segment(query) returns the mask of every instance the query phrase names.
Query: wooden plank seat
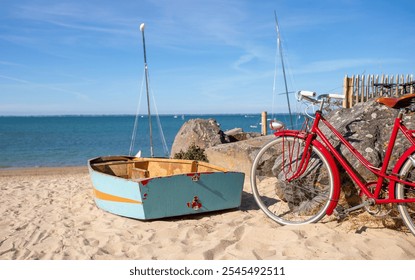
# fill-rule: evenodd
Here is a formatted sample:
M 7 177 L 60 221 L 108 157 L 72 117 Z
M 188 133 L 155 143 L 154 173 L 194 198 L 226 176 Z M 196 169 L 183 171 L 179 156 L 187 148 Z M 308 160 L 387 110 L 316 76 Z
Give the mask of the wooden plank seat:
M 149 177 L 149 172 L 148 170 L 134 167 L 132 168 L 131 169 L 131 179 L 150 178 Z

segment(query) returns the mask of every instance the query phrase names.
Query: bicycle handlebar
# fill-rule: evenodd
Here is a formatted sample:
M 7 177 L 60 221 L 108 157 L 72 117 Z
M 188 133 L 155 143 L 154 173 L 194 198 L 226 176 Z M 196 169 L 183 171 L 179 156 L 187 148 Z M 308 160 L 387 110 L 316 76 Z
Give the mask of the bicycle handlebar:
M 326 98 L 335 99 L 341 99 L 341 100 L 345 98 L 345 96 L 341 94 L 331 93 L 329 94 L 322 94 L 318 96 L 318 99 Z
M 297 92 L 297 98 L 300 100 L 305 100 L 314 104 L 316 104 L 320 103 L 324 100 L 335 99 L 343 99 L 345 98 L 344 95 L 334 93 L 328 94 L 322 94 L 317 97 L 318 98 L 314 98 L 316 95 L 316 93 L 311 91 L 306 91 L 302 90 Z
M 316 96 L 316 92 L 302 90 L 297 93 L 303 96 L 311 97 L 315 97 Z

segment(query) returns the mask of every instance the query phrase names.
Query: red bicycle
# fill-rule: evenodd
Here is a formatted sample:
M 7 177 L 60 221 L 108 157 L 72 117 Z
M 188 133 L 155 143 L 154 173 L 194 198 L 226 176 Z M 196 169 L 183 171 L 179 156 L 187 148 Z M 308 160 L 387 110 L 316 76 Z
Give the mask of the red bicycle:
M 415 130 L 408 129 L 403 122 L 403 117 L 411 103 L 415 101 L 415 94 L 410 94 L 397 98 L 381 97 L 376 102 L 395 109 L 399 109 L 385 153 L 384 161 L 381 167 L 374 166 L 341 135 L 324 117 L 322 111 L 325 104 L 329 103 L 330 99 L 339 97 L 335 95 L 321 95 L 317 98 L 309 92 L 299 92 L 299 98 L 314 105 L 319 105 L 320 109 L 315 112 L 314 122 L 310 123 L 307 118 L 306 123 L 301 130 L 286 130 L 281 122 L 275 121 L 271 122 L 271 126 L 276 130 L 274 139 L 262 147 L 253 161 L 251 172 L 251 186 L 256 202 L 266 215 L 278 223 L 284 225 L 297 225 L 317 222 L 326 215 L 330 215 L 335 212 L 340 215 L 345 215 L 355 210 L 363 208 L 372 213 L 389 213 L 395 203 L 400 214 L 407 227 L 415 234 Z M 359 205 L 341 210 L 336 209 L 341 191 L 339 171 L 336 162 L 340 165 L 349 175 L 360 190 L 363 202 Z M 320 127 L 321 124 L 325 125 L 328 129 L 362 164 L 367 169 L 377 177 L 377 181 L 367 182 L 360 177 L 322 131 Z M 398 133 L 402 133 L 412 146 L 402 154 L 391 171 L 387 170 Z

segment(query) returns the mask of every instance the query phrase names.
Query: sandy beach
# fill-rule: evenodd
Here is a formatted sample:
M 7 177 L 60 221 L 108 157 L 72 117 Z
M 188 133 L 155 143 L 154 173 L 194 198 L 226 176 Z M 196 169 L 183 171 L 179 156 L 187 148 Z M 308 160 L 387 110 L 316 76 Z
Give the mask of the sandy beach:
M 92 195 L 92 186 L 86 167 L 67 167 L 63 168 L 40 168 L 5 170 L 0 170 L 0 186 L 1 190 L 0 207 L 0 259 L 5 260 L 63 260 L 114 259 L 168 260 L 172 259 L 213 260 L 229 259 L 236 260 L 278 259 L 283 260 L 350 260 L 390 260 L 415 259 L 415 237 L 407 231 L 386 228 L 380 221 L 373 218 L 352 217 L 339 223 L 334 217 L 328 217 L 316 224 L 294 227 L 280 226 L 267 218 L 257 206 L 251 193 L 249 182 L 245 183 L 241 208 L 232 210 L 153 221 L 141 221 L 120 217 L 106 212 L 96 207 Z

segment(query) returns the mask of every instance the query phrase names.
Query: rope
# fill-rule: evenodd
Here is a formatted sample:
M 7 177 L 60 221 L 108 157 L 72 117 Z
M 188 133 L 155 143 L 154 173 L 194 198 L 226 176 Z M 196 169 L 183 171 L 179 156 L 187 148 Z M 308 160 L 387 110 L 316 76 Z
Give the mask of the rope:
M 144 84 L 144 78 L 145 72 L 142 73 L 144 73 L 143 75 L 141 87 L 139 99 L 138 105 L 136 111 L 135 120 L 132 134 L 130 146 L 129 153 L 130 157 L 131 156 L 134 149 L 134 145 L 136 137 L 138 124 L 138 120 L 139 112 L 141 105 L 141 101 L 143 92 Z
M 168 157 L 170 153 L 169 154 L 169 149 L 167 145 L 167 144 L 163 131 L 159 115 L 157 105 L 156 105 L 157 103 L 155 99 L 155 95 L 150 85 L 150 88 L 149 90 L 153 101 L 153 105 L 155 110 L 155 115 L 157 122 L 158 127 L 161 138 L 163 149 L 165 156 Z M 148 74 L 149 84 L 151 85 L 151 84 L 150 81 L 150 77 Z
M 161 138 L 162 145 L 165 156 L 168 157 L 170 153 L 169 150 L 164 134 L 162 127 L 161 122 L 158 111 L 157 104 L 155 99 L 155 95 L 151 87 L 150 76 L 148 72 L 147 71 L 149 83 L 149 91 L 151 98 L 153 102 L 153 106 L 155 110 L 155 115 L 157 122 L 158 129 L 160 134 Z M 139 101 L 136 112 L 135 120 L 131 140 L 129 152 L 130 157 L 133 154 L 135 141 L 136 141 L 136 136 L 138 128 L 139 113 L 141 106 L 141 102 L 144 90 L 145 74 L 145 70 L 144 72 L 142 80 L 140 95 L 139 100 Z

